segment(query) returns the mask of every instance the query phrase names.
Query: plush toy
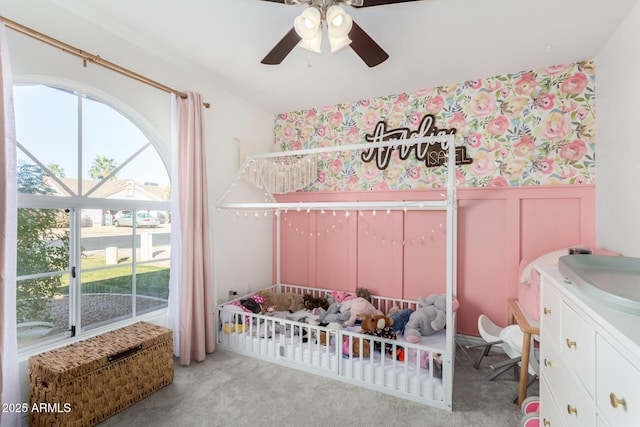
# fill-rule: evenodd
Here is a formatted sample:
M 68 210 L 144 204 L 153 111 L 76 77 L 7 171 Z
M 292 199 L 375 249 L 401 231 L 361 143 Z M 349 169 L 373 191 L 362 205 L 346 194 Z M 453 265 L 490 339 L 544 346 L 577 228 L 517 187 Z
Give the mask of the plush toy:
M 366 357 L 370 355 L 370 344 L 369 340 L 361 340 L 357 337 L 354 337 L 353 342 L 349 336 L 343 336 L 343 345 L 342 347 L 343 357 L 347 358 L 354 357 Z M 362 352 L 361 349 L 361 343 L 362 345 Z
M 319 325 L 325 325 L 329 323 L 335 323 L 344 324 L 344 322 L 350 318 L 350 311 L 340 312 L 341 303 L 335 302 L 329 306 L 328 310 L 321 309 L 321 312 L 319 316 L 316 320 Z
M 330 298 L 335 302 L 340 303 L 347 300 L 351 299 L 356 298 L 356 296 L 348 293 L 347 292 L 337 291 L 333 291 L 329 293 L 328 298 Z
M 303 300 L 304 308 L 308 310 L 312 310 L 316 308 L 322 308 L 326 310 L 329 308 L 329 302 L 325 296 L 321 297 L 315 297 L 310 294 L 303 294 Z
M 330 332 L 328 334 L 324 331 L 320 331 L 319 336 L 319 341 L 321 345 L 327 346 L 331 345 L 333 338 L 334 335 L 335 337 L 335 331 L 334 333 Z M 342 330 L 343 328 L 341 324 L 337 323 L 329 323 L 326 327 L 330 330 Z M 327 343 L 327 335 L 329 335 L 329 339 Z
M 408 308 L 401 310 L 398 307 L 398 311 L 393 312 L 393 313 L 388 315 L 393 322 L 391 326 L 394 331 L 398 334 L 403 334 L 406 325 L 409 320 L 410 316 L 413 312 L 413 310 Z
M 418 302 L 421 308 L 419 308 L 410 315 L 409 320 L 405 326 L 404 332 L 405 340 L 410 343 L 415 343 L 419 342 L 421 336 L 425 336 L 432 335 L 444 328 L 446 323 L 446 295 L 442 294 L 434 294 L 425 299 L 420 297 Z M 453 311 L 457 310 L 459 304 L 456 298 L 453 301 Z
M 416 360 L 417 350 L 413 348 L 407 349 L 403 347 L 398 347 L 396 352 L 396 356 L 397 360 L 402 361 L 407 360 L 411 364 L 415 364 Z M 442 361 L 441 354 L 435 353 L 433 357 L 433 365 L 434 377 L 438 378 L 442 378 Z M 420 368 L 425 369 L 429 369 L 429 352 L 425 351 L 420 351 Z
M 342 302 L 340 308 L 340 312 L 343 313 L 350 310 L 350 315 L 349 319 L 345 321 L 345 326 L 353 326 L 359 316 L 361 317 L 365 315 L 382 315 L 383 313 L 379 310 L 374 307 L 371 303 L 363 298 L 359 297 Z
M 292 313 L 296 311 L 304 309 L 303 298 L 301 294 L 292 293 L 292 292 L 279 293 L 266 290 L 257 291 L 257 294 L 265 298 L 263 305 L 263 307 L 275 307 L 275 311 L 288 311 Z
M 390 327 L 393 323 L 392 319 L 381 314 L 377 315 L 367 315 L 363 317 L 361 327 L 364 334 L 392 340 L 396 340 L 396 332 Z M 393 349 L 393 345 L 385 342 L 385 351 L 391 354 Z M 381 351 L 381 342 L 377 341 L 374 341 L 374 349 L 377 351 Z
M 371 302 L 371 299 L 370 292 L 365 288 L 358 287 L 360 288 L 356 288 L 356 297 L 360 297 L 363 298 L 368 301 Z

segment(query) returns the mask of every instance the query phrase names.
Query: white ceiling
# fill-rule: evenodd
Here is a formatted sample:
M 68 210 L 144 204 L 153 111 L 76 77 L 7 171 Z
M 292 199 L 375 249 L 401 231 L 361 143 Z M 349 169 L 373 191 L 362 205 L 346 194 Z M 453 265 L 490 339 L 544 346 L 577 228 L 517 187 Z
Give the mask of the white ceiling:
M 259 62 L 292 26 L 294 18 L 307 6 L 288 6 L 268 1 L 246 0 L 52 0 L 57 3 L 145 48 L 184 64 L 199 67 L 220 85 L 273 113 L 286 112 L 435 87 L 440 85 L 593 58 L 638 0 L 422 0 L 390 5 L 356 9 L 345 6 L 347 12 L 391 57 L 376 68 L 368 68 L 349 47 L 336 53 L 311 54 L 306 50 L 296 47 L 279 66 L 264 65 Z M 198 90 L 198 88 L 178 88 L 182 90 Z

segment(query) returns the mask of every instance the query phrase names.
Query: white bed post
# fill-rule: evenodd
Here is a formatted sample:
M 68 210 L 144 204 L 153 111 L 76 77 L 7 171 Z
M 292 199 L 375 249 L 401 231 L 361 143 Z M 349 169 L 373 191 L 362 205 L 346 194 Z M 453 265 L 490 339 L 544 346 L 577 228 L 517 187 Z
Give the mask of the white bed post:
M 450 411 L 452 408 L 453 366 L 455 358 L 455 330 L 453 310 L 453 298 L 457 293 L 456 260 L 457 244 L 457 238 L 456 234 L 457 226 L 456 177 L 456 152 L 454 135 L 448 135 L 447 140 L 448 144 L 447 183 L 447 238 L 446 245 L 447 249 L 446 260 L 446 337 L 446 343 L 447 353 L 445 362 L 443 378 L 446 382 L 445 387 L 446 392 L 445 397 L 445 403 Z
M 275 211 L 276 219 L 276 249 L 275 247 L 276 253 L 276 283 L 278 291 L 280 293 L 281 281 L 281 213 L 280 209 Z

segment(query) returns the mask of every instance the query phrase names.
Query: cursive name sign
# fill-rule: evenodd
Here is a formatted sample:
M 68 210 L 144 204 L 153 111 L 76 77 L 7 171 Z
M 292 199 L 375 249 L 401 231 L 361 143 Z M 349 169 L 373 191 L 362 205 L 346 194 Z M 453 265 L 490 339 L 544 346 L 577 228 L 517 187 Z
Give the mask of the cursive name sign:
M 448 155 L 448 141 L 442 142 L 424 142 L 412 144 L 406 144 L 395 146 L 370 148 L 362 152 L 361 159 L 365 162 L 375 161 L 377 168 L 383 170 L 387 168 L 391 160 L 392 151 L 399 150 L 399 159 L 406 160 L 413 152 L 417 160 L 424 161 L 426 167 L 442 166 L 446 163 Z M 427 114 L 420 123 L 418 130 L 414 131 L 404 128 L 392 129 L 388 130 L 384 121 L 378 121 L 373 134 L 364 135 L 367 142 L 379 142 L 444 135 L 455 135 L 457 129 L 439 129 L 435 124 L 435 117 Z M 468 157 L 465 146 L 455 147 L 456 164 L 472 164 L 472 159 Z

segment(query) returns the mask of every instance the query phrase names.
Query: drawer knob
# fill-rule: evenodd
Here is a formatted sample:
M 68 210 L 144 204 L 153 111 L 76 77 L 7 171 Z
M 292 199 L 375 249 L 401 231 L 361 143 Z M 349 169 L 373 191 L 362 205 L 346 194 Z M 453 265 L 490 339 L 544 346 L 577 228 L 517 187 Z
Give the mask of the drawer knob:
M 545 315 L 547 315 L 551 314 L 551 309 L 550 309 L 546 307 L 545 306 L 543 311 Z
M 549 360 L 545 358 L 544 361 L 544 365 L 548 367 L 552 366 L 552 362 Z
M 573 414 L 577 416 L 578 414 L 577 408 L 570 406 L 572 405 L 567 405 L 567 411 L 569 415 Z
M 543 425 L 546 426 L 551 426 L 551 422 L 545 418 L 543 418 Z
M 626 402 L 624 398 L 619 398 L 614 394 L 616 393 L 610 393 L 610 400 L 611 406 L 614 408 L 618 408 L 616 407 L 621 406 L 626 409 Z
M 569 339 L 566 339 L 567 347 L 570 348 L 574 347 L 575 349 L 577 346 L 577 345 L 576 341 L 573 341 Z

